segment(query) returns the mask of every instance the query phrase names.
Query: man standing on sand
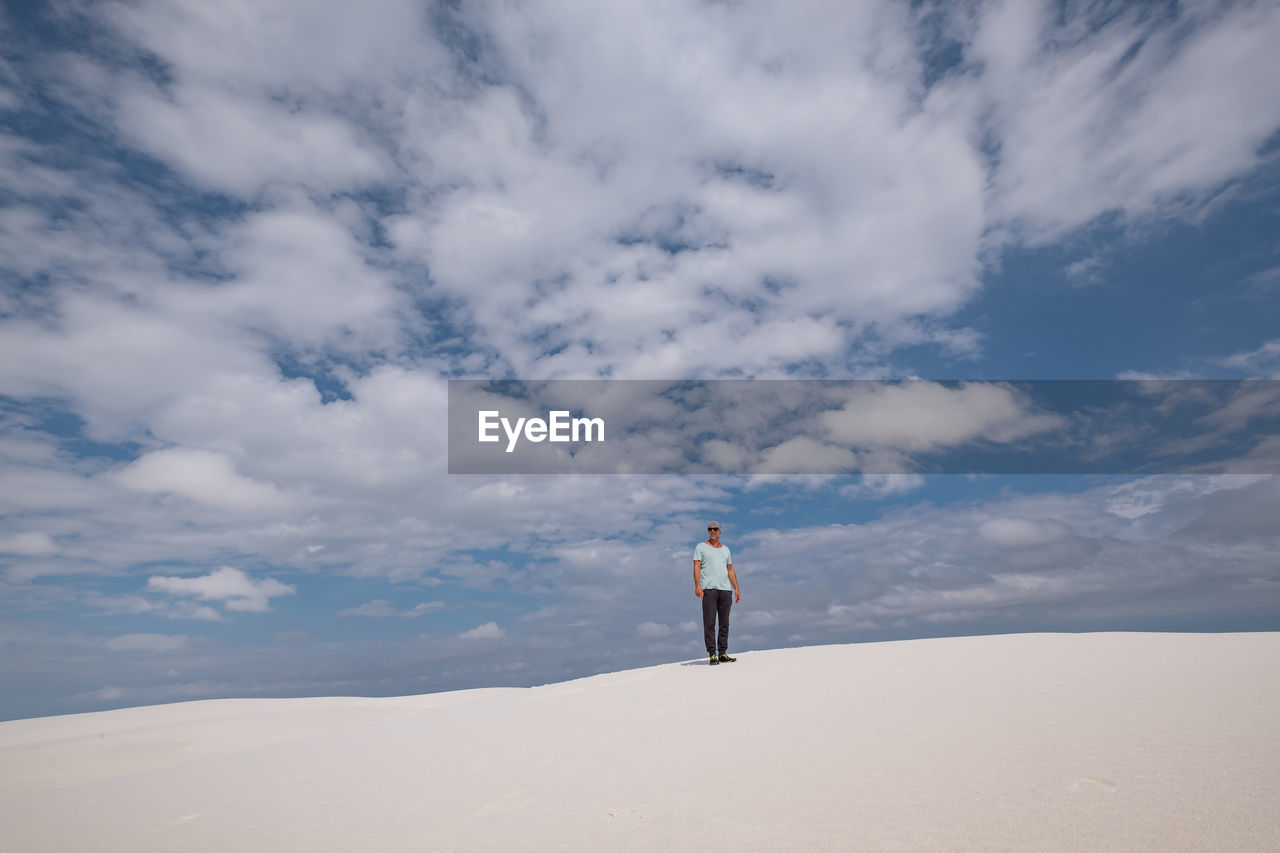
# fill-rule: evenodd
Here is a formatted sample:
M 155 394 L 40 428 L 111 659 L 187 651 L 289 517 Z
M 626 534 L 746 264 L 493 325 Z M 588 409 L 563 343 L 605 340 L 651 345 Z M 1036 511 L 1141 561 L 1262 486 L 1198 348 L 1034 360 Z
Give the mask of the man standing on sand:
M 694 571 L 695 595 L 702 600 L 702 606 L 705 646 L 710 657 L 710 666 L 737 660 L 727 654 L 730 610 L 734 601 L 741 602 L 741 595 L 729 548 L 721 544 L 719 522 L 708 523 L 708 539 L 696 545 L 694 551 Z

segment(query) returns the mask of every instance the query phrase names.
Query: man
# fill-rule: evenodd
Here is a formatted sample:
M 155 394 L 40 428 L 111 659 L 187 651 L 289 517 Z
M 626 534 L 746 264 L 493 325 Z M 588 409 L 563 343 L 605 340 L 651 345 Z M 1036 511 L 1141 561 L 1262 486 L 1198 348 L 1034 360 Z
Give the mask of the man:
M 741 595 L 729 548 L 720 543 L 720 524 L 711 521 L 708 525 L 708 539 L 696 545 L 694 551 L 694 572 L 695 594 L 702 602 L 705 647 L 710 657 L 710 665 L 737 661 L 727 654 L 730 610 L 734 601 L 741 602 Z

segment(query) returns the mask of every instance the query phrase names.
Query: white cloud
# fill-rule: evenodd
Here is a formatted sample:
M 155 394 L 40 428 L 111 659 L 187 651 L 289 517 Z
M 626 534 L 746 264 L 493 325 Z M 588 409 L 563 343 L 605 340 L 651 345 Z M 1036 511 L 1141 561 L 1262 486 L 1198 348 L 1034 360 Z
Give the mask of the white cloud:
M 404 307 L 386 272 L 371 265 L 371 252 L 359 241 L 337 212 L 323 210 L 306 201 L 279 202 L 273 209 L 251 215 L 222 235 L 221 260 L 235 277 L 216 288 L 201 286 L 171 288 L 163 297 L 164 304 L 177 316 L 193 318 L 221 318 L 230 328 L 266 331 L 300 349 L 325 346 L 362 352 L 395 339 L 400 325 L 397 316 Z
M 273 108 L 266 100 L 244 98 L 231 93 L 188 86 L 172 99 L 155 92 L 125 92 L 120 103 L 120 122 L 137 145 L 174 164 L 194 181 L 214 189 L 249 195 L 276 181 L 289 181 L 336 190 L 357 188 L 387 177 L 388 166 L 380 153 L 361 142 L 355 128 L 336 117 L 314 110 L 299 111 L 282 104 Z
M 1059 538 L 1063 535 L 1062 527 L 1048 522 L 1036 522 L 1018 518 L 997 518 L 982 522 L 978 528 L 978 535 L 982 540 L 998 545 L 1012 547 L 1027 547 L 1041 545 Z
M 385 618 L 394 616 L 398 613 L 388 600 L 378 599 L 340 612 L 339 616 L 361 616 L 373 618 Z
M 469 369 L 544 375 L 707 375 L 731 369 L 762 376 L 837 364 L 845 371 L 878 370 L 894 347 L 925 343 L 951 354 L 977 355 L 976 333 L 946 321 L 976 293 L 992 241 L 1050 239 L 1117 208 L 1133 215 L 1195 215 L 1203 200 L 1259 163 L 1258 146 L 1280 123 L 1280 112 L 1266 85 L 1280 13 L 1263 5 L 1186 6 L 1161 18 L 1130 9 L 1103 22 L 1088 3 L 1053 15 L 1047 4 L 1007 2 L 944 9 L 949 33 L 963 40 L 963 62 L 928 91 L 920 23 L 889 2 L 787 16 L 765 3 L 567 10 L 554 3 L 425 10 L 410 2 L 386 2 L 358 20 L 342 9 L 297 3 L 211 15 L 194 2 L 98 5 L 88 14 L 158 58 L 168 72 L 164 91 L 142 77 L 71 56 L 57 81 L 58 95 L 198 181 L 255 201 L 239 222 L 175 221 L 103 166 L 71 173 L 16 159 L 7 170 L 26 194 L 47 200 L 78 192 L 87 205 L 66 224 L 33 203 L 10 222 L 28 275 L 58 269 L 101 286 L 156 296 L 125 305 L 66 292 L 57 335 L 15 322 L 13 353 L 49 366 L 7 377 L 12 389 L 31 394 L 48 382 L 70 387 L 92 421 L 128 416 L 145 428 L 152 404 L 177 389 L 196 394 L 214 364 L 271 375 L 267 349 L 335 347 L 362 354 L 432 320 L 410 317 L 414 298 L 452 296 L 470 337 Z M 396 212 L 324 196 L 372 182 L 395 188 Z M 480 46 L 465 63 L 450 57 L 453 40 Z M 183 281 L 192 268 L 230 279 Z M 179 346 L 196 350 L 196 359 L 164 359 Z M 390 270 L 406 271 L 403 293 L 392 288 Z M 153 389 L 134 378 L 159 372 Z M 373 246 L 375 227 L 393 243 Z
M 1048 624 L 1087 624 L 1102 617 L 1120 620 L 1258 606 L 1259 597 L 1280 595 L 1280 584 L 1269 556 L 1279 544 L 1272 516 L 1280 498 L 1275 477 L 1226 475 L 1217 477 L 1161 477 L 1103 486 L 1080 493 L 1014 495 L 937 507 L 924 504 L 892 510 L 869 522 L 753 532 L 732 545 L 752 601 L 768 602 L 769 614 L 746 610 L 739 621 L 755 629 L 767 627 L 839 638 L 854 632 L 904 630 L 924 622 L 980 625 L 983 630 L 1033 629 Z M 804 581 L 791 583 L 797 554 L 804 554 Z
M 671 632 L 671 628 L 665 624 L 648 621 L 638 624 L 635 630 L 636 637 L 643 639 L 660 639 L 670 636 Z
M 138 614 L 155 612 L 164 608 L 163 606 L 144 597 L 136 595 L 116 596 L 109 596 L 98 594 L 88 594 L 83 599 L 84 604 L 111 613 L 119 613 Z
M 432 613 L 437 612 L 446 606 L 444 601 L 436 601 L 420 603 L 407 610 L 398 610 L 387 600 L 379 599 L 340 612 L 339 616 L 361 616 L 375 618 L 415 618 Z
M 391 87 L 411 80 L 430 88 L 448 83 L 443 47 L 427 37 L 425 9 L 410 2 L 380 2 L 355 14 L 341 8 L 301 2 L 270 5 L 232 0 L 212 15 L 202 3 L 178 2 L 111 3 L 97 11 L 115 31 L 164 59 L 170 78 L 163 88 L 133 77 L 105 74 L 98 97 L 114 107 L 114 119 L 132 141 L 206 186 L 251 196 L 271 184 L 294 183 L 321 190 L 353 189 L 387 177 L 393 160 L 363 124 L 393 122 L 404 106 L 395 100 Z
M 1009 442 L 1054 429 L 1063 423 L 1057 416 L 1034 414 L 1021 394 L 1009 386 L 986 383 L 965 383 L 953 388 L 929 382 L 916 381 L 898 385 L 877 383 L 855 384 L 850 400 L 840 411 L 823 413 L 819 419 L 832 439 L 852 447 L 867 447 L 926 452 L 952 447 L 979 439 L 997 442 Z
M 877 499 L 895 495 L 905 494 L 923 487 L 926 483 L 925 477 L 915 474 L 863 474 L 854 485 L 842 487 L 840 493 L 844 497 Z
M 1260 378 L 1280 379 L 1280 338 L 1267 341 L 1253 350 L 1240 352 L 1220 359 L 1223 365 L 1246 373 L 1253 377 Z
M 752 469 L 762 475 L 806 473 L 817 474 L 854 471 L 859 466 L 858 456 L 845 448 L 820 442 L 806 436 L 801 436 L 783 442 L 762 452 L 760 463 Z
M 1064 272 L 1069 282 L 1075 286 L 1089 286 L 1103 283 L 1105 279 L 1103 275 L 1104 263 L 1103 259 L 1097 256 L 1092 256 L 1070 263 L 1064 268 Z
M 1280 383 L 1244 383 L 1236 387 L 1230 397 L 1222 402 L 1219 408 L 1199 419 L 1205 424 L 1212 427 L 1220 434 L 1228 434 L 1246 429 L 1259 419 L 1270 419 L 1280 416 Z
M 619 375 L 655 375 L 736 367 L 764 370 L 805 358 L 832 358 L 846 338 L 838 319 L 893 323 L 913 314 L 949 311 L 976 286 L 983 176 L 961 121 L 924 114 L 905 119 L 914 82 L 910 32 L 877 14 L 826 21 L 830 31 L 803 27 L 758 4 L 727 16 L 714 7 L 672 9 L 669 18 L 650 10 L 574 12 L 547 5 L 518 16 L 494 8 L 481 23 L 493 32 L 502 63 L 534 110 L 507 87 L 490 88 L 460 108 L 447 132 L 425 127 L 420 142 L 443 174 L 430 176 L 451 190 L 429 213 L 402 217 L 392 232 L 400 249 L 429 263 L 439 286 L 465 296 L 487 339 L 504 349 L 519 372 L 539 361 L 553 373 L 580 373 L 608 361 Z M 871 78 L 849 56 L 864 52 L 902 62 L 899 72 Z M 544 327 L 563 348 L 554 358 L 541 358 L 526 345 L 530 331 Z M 628 111 L 615 109 L 618 91 L 632 92 Z M 930 253 L 917 250 L 922 233 L 929 233 Z M 700 312 L 718 317 L 715 323 L 698 322 Z M 556 286 L 530 289 L 538 279 Z
M 219 621 L 223 618 L 221 613 L 212 607 L 205 605 L 197 605 L 187 602 L 177 602 L 169 607 L 167 615 L 174 619 L 192 619 L 204 621 Z
M 266 6 L 251 0 L 228 0 L 215 9 L 197 0 L 148 0 L 138 3 L 113 3 L 100 10 L 114 28 L 172 63 L 172 71 L 180 82 L 202 83 L 219 82 L 236 91 L 256 89 L 342 95 L 367 81 L 442 70 L 443 48 L 426 36 L 427 19 L 420 4 L 408 0 L 378 0 L 361 8 L 319 5 L 303 0 L 287 0 Z
M 207 575 L 191 578 L 164 576 L 153 576 L 148 579 L 148 588 L 180 597 L 194 597 L 202 600 L 220 602 L 229 610 L 245 612 L 264 612 L 270 609 L 269 602 L 271 598 L 296 593 L 296 587 L 268 578 L 258 581 L 254 580 L 241 570 L 230 567 L 222 567 Z
M 58 550 L 57 546 L 52 537 L 42 531 L 25 531 L 0 538 L 0 552 L 28 556 L 45 556 L 53 554 Z
M 204 387 L 211 374 L 243 372 L 254 373 L 264 370 L 264 359 L 235 331 L 219 336 L 195 318 L 179 318 L 158 310 L 124 305 L 102 294 L 69 293 L 59 300 L 59 319 L 54 329 L 45 323 L 20 320 L 7 323 L 0 344 L 0 389 L 15 396 L 47 395 L 70 396 L 89 422 L 92 433 L 109 440 L 120 440 L 136 434 L 140 423 L 148 422 L 164 402 Z M 94 259 L 77 259 L 81 263 L 93 265 Z
M 989 126 L 1000 144 L 990 208 L 996 219 L 1016 223 L 1035 243 L 1054 239 L 1110 210 L 1136 217 L 1194 212 L 1223 184 L 1259 164 L 1259 148 L 1280 122 L 1280 106 L 1266 81 L 1280 74 L 1280 58 L 1271 47 L 1280 36 L 1280 9 L 1268 4 L 1185 4 L 1176 15 L 1156 15 L 1135 6 L 1109 16 L 1102 4 L 1077 6 L 1060 18 L 1048 4 L 1006 0 L 981 6 L 967 59 L 984 65 L 973 86 L 995 114 Z M 947 88 L 951 98 L 970 95 L 969 80 L 961 79 Z
M 460 633 L 458 636 L 464 639 L 502 639 L 505 635 L 505 631 L 494 622 L 488 622 L 466 631 Z
M 231 460 L 224 455 L 208 451 L 182 448 L 174 448 L 147 453 L 115 475 L 118 482 L 127 488 L 143 492 L 179 495 L 218 508 L 249 511 L 285 508 L 290 501 L 274 484 L 255 481 L 236 472 Z
M 139 633 L 116 636 L 106 641 L 105 645 L 110 651 L 133 652 L 161 652 L 178 651 L 188 648 L 190 644 L 190 637 L 183 635 L 174 635 Z
M 97 702 L 114 702 L 123 698 L 126 696 L 126 691 L 118 687 L 109 685 L 94 691 L 77 694 L 75 698 L 79 700 L 89 700 Z

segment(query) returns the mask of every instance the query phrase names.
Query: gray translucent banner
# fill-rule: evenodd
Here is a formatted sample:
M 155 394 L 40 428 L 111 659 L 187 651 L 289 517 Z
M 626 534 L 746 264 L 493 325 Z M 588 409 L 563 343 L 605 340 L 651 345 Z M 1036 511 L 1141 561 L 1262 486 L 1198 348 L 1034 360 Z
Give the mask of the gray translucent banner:
M 1280 473 L 1280 380 L 993 381 L 645 380 L 449 380 L 449 473 L 454 474 L 1053 474 Z

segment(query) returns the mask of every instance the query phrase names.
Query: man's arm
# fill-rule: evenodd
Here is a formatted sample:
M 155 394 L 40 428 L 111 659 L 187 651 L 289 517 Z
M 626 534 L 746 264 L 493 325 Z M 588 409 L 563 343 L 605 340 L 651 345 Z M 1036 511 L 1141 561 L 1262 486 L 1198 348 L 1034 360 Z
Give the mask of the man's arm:
M 703 597 L 703 591 L 701 585 L 700 575 L 701 567 L 701 561 L 695 559 L 693 562 L 693 571 L 695 591 L 696 597 L 701 598 Z
M 730 581 L 735 593 L 735 602 L 741 602 L 741 594 L 737 577 L 731 562 L 727 566 L 727 571 Z

